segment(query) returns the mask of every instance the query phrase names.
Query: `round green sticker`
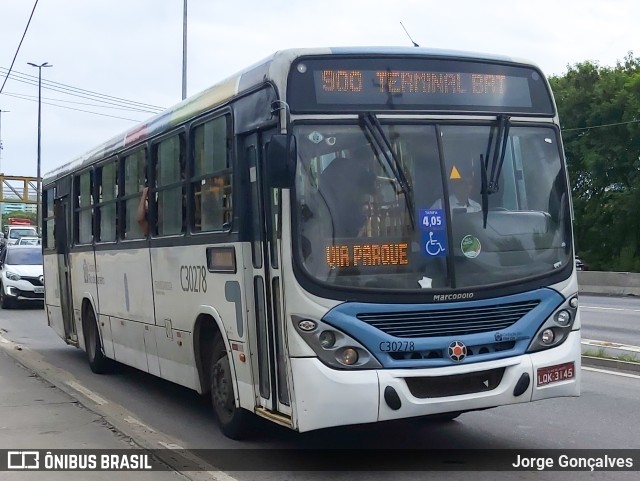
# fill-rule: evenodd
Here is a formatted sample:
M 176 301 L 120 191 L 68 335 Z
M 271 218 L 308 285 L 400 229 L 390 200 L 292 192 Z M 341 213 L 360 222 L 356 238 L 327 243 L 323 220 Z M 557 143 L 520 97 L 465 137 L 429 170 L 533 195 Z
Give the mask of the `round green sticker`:
M 466 235 L 461 242 L 461 249 L 463 254 L 468 258 L 475 258 L 480 254 L 481 250 L 481 244 L 479 239 L 471 235 Z

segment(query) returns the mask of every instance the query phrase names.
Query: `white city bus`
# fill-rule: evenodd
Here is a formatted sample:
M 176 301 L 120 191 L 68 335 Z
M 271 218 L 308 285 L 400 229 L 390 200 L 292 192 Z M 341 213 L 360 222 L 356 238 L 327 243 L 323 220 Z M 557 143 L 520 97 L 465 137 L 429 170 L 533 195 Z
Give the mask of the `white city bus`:
M 114 360 L 210 395 L 222 432 L 236 439 L 246 434 L 255 414 L 302 432 L 326 427 L 432 415 L 449 420 L 465 412 L 580 393 L 580 326 L 572 233 L 572 208 L 556 107 L 546 78 L 535 65 L 510 58 L 414 48 L 329 48 L 285 50 L 185 101 L 48 174 L 44 180 L 43 226 L 48 323 L 65 341 L 86 351 L 93 372 L 107 372 Z M 148 186 L 148 233 L 143 232 L 136 218 L 143 187 Z

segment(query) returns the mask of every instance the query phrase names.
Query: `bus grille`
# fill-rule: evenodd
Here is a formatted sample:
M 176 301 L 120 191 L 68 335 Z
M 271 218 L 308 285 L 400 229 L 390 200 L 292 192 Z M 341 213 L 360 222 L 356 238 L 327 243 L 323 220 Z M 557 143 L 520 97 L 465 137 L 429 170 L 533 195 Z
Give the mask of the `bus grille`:
M 510 327 L 539 304 L 540 300 L 532 300 L 505 304 L 465 308 L 383 313 L 358 313 L 357 318 L 371 325 L 392 336 L 404 338 L 451 336 L 457 336 L 495 331 Z

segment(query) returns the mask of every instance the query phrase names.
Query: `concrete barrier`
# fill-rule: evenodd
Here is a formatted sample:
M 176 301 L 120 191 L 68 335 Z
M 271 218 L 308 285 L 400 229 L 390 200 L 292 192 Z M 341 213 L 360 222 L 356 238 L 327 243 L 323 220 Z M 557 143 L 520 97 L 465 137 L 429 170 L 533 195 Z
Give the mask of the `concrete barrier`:
M 579 271 L 578 276 L 579 292 L 586 294 L 598 294 L 624 296 L 640 296 L 640 273 L 618 272 L 584 271 Z

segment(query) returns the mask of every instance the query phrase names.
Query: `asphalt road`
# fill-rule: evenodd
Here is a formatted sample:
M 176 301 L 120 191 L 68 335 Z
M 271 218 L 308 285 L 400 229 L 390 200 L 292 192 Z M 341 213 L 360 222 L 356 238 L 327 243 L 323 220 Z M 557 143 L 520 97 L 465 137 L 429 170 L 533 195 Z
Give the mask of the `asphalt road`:
M 582 339 L 589 339 L 614 342 L 636 346 L 640 346 L 640 299 L 632 297 L 618 298 L 613 297 L 580 295 L 580 305 L 582 325 Z
M 20 309 L 9 311 L 0 310 L 0 334 L 11 341 L 19 343 L 42 359 L 43 363 L 67 374 L 91 393 L 108 402 L 107 416 L 118 417 L 126 409 L 129 417 L 152 429 L 156 436 L 162 435 L 177 445 L 187 448 L 227 449 L 258 448 L 268 457 L 268 448 L 288 448 L 471 449 L 640 449 L 640 438 L 633 426 L 640 426 L 640 376 L 582 368 L 582 396 L 578 398 L 553 399 L 531 404 L 501 407 L 486 411 L 464 414 L 454 422 L 444 423 L 411 420 L 400 422 L 329 429 L 300 435 L 274 425 L 259 423 L 253 440 L 240 443 L 224 438 L 218 431 L 206 400 L 189 390 L 126 367 L 114 374 L 101 376 L 92 374 L 87 365 L 83 352 L 64 344 L 46 324 L 44 311 L 36 309 Z M 598 339 L 596 332 L 634 331 L 636 300 L 599 298 L 582 296 L 584 336 Z M 536 472 L 501 473 L 481 472 L 468 473 L 460 472 L 434 473 L 408 472 L 400 460 L 395 467 L 392 460 L 392 472 L 371 472 L 331 473 L 331 478 L 371 480 L 390 477 L 397 479 L 467 479 L 470 475 L 479 480 L 508 479 L 584 479 L 585 473 L 573 472 L 540 473 Z M 226 473 L 239 480 L 327 479 L 327 472 L 288 472 L 248 471 Z M 599 472 L 593 479 L 636 479 L 637 472 Z M 295 455 L 285 456 L 283 464 L 295 463 Z M 340 471 L 339 466 L 332 466 L 329 459 L 326 469 Z M 606 321 L 609 331 L 598 326 Z

